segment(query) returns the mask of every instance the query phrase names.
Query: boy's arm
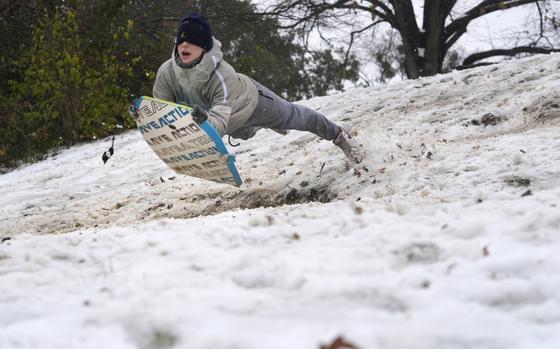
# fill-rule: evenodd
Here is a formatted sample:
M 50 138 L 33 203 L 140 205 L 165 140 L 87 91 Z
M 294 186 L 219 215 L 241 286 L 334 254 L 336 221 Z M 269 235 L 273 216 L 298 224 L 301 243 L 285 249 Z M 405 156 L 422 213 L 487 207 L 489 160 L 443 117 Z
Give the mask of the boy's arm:
M 226 134 L 227 126 L 232 113 L 232 108 L 228 94 L 229 89 L 227 82 L 217 69 L 209 85 L 210 97 L 210 107 L 208 111 L 208 120 L 211 124 L 222 137 Z
M 153 97 L 159 99 L 172 102 L 176 102 L 175 94 L 173 90 L 172 86 L 167 79 L 164 66 L 162 66 L 158 71 L 156 77 L 153 88 Z

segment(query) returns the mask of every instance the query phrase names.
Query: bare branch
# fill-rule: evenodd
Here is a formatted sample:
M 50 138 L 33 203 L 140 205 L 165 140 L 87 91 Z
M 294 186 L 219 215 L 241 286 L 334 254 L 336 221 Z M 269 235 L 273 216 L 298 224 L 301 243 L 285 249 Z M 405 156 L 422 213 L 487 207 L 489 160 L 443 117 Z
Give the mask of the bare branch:
M 545 0 L 486 0 L 483 1 L 473 8 L 465 13 L 465 15 L 457 19 L 448 25 L 445 29 L 446 43 L 445 43 L 447 50 L 465 33 L 469 24 L 475 19 L 492 12 L 498 11 L 533 3 L 541 2 Z
M 524 53 L 541 54 L 547 54 L 555 52 L 560 52 L 560 49 L 554 49 L 537 47 L 527 46 L 522 46 L 509 49 L 499 49 L 486 51 L 473 54 L 467 57 L 463 62 L 463 66 L 471 66 L 476 62 L 488 58 L 498 56 L 514 56 L 518 54 Z
M 361 72 L 359 72 L 359 77 L 363 80 L 366 85 L 366 87 L 369 87 L 373 85 L 373 83 L 366 75 Z
M 535 47 L 541 39 L 545 39 L 550 46 L 552 47 L 554 46 L 545 34 L 544 35 L 545 29 L 544 18 L 542 10 L 539 2 L 537 2 L 536 5 L 539 15 L 539 22 L 540 30 L 539 37 L 535 42 Z
M 345 65 L 351 60 L 350 52 L 354 48 L 357 35 L 383 22 L 387 23 L 399 33 L 402 45 L 400 54 L 404 56 L 401 65 L 409 78 L 434 74 L 441 71 L 443 62 L 450 49 L 467 31 L 467 27 L 476 19 L 497 11 L 501 11 L 521 6 L 533 4 L 537 6 L 540 23 L 540 35 L 530 44 L 523 43 L 524 46 L 506 50 L 493 50 L 479 53 L 468 58 L 465 64 L 476 62 L 482 59 L 498 55 L 513 56 L 520 53 L 543 53 L 556 51 L 539 47 L 546 41 L 545 46 L 554 47 L 547 37 L 547 20 L 543 5 L 547 0 L 477 0 L 469 10 L 461 14 L 452 12 L 459 0 L 424 0 L 423 20 L 423 28 L 419 27 L 412 0 L 279 0 L 259 15 L 272 15 L 282 21 L 282 28 L 298 28 L 303 37 L 312 30 L 317 31 L 322 35 L 320 28 L 340 28 L 345 19 L 354 18 L 359 11 L 372 18 L 350 33 L 350 40 L 345 50 Z
M 290 23 L 279 27 L 283 29 L 291 29 L 299 26 L 308 21 L 313 20 L 317 21 L 342 17 L 346 14 L 337 15 L 333 10 L 344 10 L 351 11 L 358 10 L 372 13 L 372 17 L 378 17 L 389 23 L 393 26 L 395 25 L 395 17 L 391 10 L 382 1 L 368 0 L 372 5 L 366 6 L 350 0 L 339 0 L 330 4 L 323 1 L 320 2 L 295 0 L 283 1 L 262 12 L 255 13 L 256 15 L 265 16 L 273 16 L 290 22 Z M 298 11 L 302 14 L 297 15 Z
M 401 33 L 407 29 L 411 30 L 410 34 L 417 42 L 420 37 L 420 31 L 417 24 L 416 18 L 412 4 L 410 0 L 405 1 L 399 0 L 389 0 L 394 9 L 396 20 L 397 26 L 393 27 L 401 32 Z
M 344 66 L 346 66 L 348 62 L 350 54 L 350 51 L 353 45 L 355 35 L 356 35 L 368 30 L 374 26 L 379 24 L 379 23 L 383 21 L 376 21 L 378 22 L 374 22 L 367 26 L 359 30 L 351 32 L 350 38 L 350 42 L 346 51 L 344 63 Z

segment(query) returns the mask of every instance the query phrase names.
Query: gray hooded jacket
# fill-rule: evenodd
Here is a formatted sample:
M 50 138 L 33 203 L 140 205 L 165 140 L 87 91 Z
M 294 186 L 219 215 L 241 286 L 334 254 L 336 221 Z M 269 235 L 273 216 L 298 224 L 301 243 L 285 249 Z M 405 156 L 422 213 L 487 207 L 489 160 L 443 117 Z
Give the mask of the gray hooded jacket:
M 221 50 L 221 43 L 213 38 L 213 48 L 204 54 L 200 62 L 194 66 L 189 68 L 181 67 L 177 62 L 177 53 L 174 48 L 172 57 L 162 64 L 158 71 L 153 88 L 153 96 L 159 99 L 186 104 L 191 106 L 198 105 L 209 112 L 208 120 L 221 136 L 228 134 L 243 126 L 253 113 L 258 103 L 258 92 L 251 79 L 243 74 L 238 73 L 224 60 Z

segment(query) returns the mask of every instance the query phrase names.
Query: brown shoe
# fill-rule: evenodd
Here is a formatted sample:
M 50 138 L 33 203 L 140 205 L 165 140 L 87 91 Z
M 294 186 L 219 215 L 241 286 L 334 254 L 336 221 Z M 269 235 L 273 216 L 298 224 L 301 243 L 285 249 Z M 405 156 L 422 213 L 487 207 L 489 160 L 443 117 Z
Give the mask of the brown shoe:
M 335 145 L 342 149 L 347 158 L 357 164 L 361 162 L 365 155 L 361 145 L 352 139 L 351 135 L 346 130 L 339 126 L 339 132 L 337 136 L 333 141 Z

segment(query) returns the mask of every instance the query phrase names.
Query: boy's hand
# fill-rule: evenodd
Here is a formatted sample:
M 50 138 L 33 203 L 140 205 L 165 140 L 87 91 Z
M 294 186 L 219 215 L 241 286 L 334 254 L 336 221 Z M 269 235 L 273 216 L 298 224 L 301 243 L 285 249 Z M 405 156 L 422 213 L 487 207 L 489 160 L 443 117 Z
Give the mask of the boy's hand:
M 202 123 L 208 119 L 208 113 L 203 109 L 197 105 L 195 105 L 192 112 L 191 113 L 193 119 L 197 124 L 201 124 Z

